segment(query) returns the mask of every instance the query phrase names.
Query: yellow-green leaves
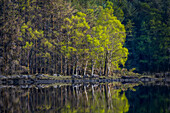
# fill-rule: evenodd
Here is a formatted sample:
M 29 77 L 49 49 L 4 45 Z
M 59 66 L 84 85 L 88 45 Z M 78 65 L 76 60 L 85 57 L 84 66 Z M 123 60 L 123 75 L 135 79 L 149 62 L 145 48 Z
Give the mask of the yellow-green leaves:
M 93 39 L 91 36 L 92 35 L 87 34 L 86 37 L 87 37 L 87 41 L 88 43 L 92 43 Z
M 65 18 L 64 20 L 65 22 L 69 22 L 70 25 L 72 22 L 69 18 Z
M 77 15 L 81 17 L 85 17 L 87 15 L 81 12 L 77 12 Z
M 47 39 L 44 44 L 46 47 L 51 48 L 53 46 Z
M 121 64 L 124 65 L 127 59 L 128 54 L 128 50 L 127 49 L 123 47 L 123 45 L 125 41 L 125 28 L 123 24 L 118 20 L 116 19 L 118 18 L 113 15 L 113 7 L 112 9 L 113 4 L 111 2 L 107 2 L 107 7 L 104 9 L 101 8 L 100 10 L 101 10 L 99 14 L 96 23 L 96 27 L 95 25 L 92 29 L 92 32 L 93 46 L 95 52 L 96 50 L 95 54 L 97 54 L 101 56 L 99 53 L 99 51 L 108 52 L 108 54 L 107 56 L 109 61 L 110 59 L 111 61 L 111 63 L 114 68 L 118 68 L 120 63 Z M 102 55 L 106 55 L 106 54 L 102 54 Z M 105 56 L 102 57 L 105 58 Z M 90 39 L 89 37 L 88 40 Z
M 28 27 L 25 23 L 24 23 L 21 27 L 21 32 L 24 33 L 27 31 L 25 29 L 29 28 Z
M 66 46 L 62 46 L 61 48 L 62 52 L 65 52 L 66 50 Z
M 70 57 L 71 54 L 75 54 L 79 56 L 80 58 L 84 53 L 88 52 L 87 46 L 86 46 L 89 41 L 93 41 L 91 40 L 90 39 L 90 35 L 87 34 L 87 32 L 90 28 L 90 27 L 87 22 L 85 16 L 86 18 L 86 14 L 81 12 L 77 12 L 77 14 L 76 15 L 72 15 L 71 18 L 66 18 L 64 19 L 65 23 L 62 27 L 62 30 L 65 31 L 65 35 L 66 34 L 64 38 L 61 46 L 62 46 L 61 49 L 62 53 L 66 55 L 68 57 Z
M 24 39 L 29 40 L 37 40 L 39 38 L 43 37 L 43 31 L 42 30 L 38 31 L 39 30 L 33 30 L 31 26 L 31 24 L 28 20 L 27 24 L 24 23 L 21 27 L 22 37 L 24 37 Z
M 46 52 L 42 54 L 44 55 L 41 57 L 50 58 L 51 57 L 50 53 Z
M 24 48 L 29 49 L 32 47 L 33 43 L 31 42 L 26 42 L 26 45 L 22 48 L 26 49 Z
M 68 50 L 71 51 L 76 52 L 77 50 L 73 47 L 68 47 Z
M 23 41 L 23 38 L 22 37 L 18 37 L 19 42 L 20 41 Z
M 125 28 L 123 24 L 113 15 L 113 11 L 114 11 L 112 7 L 114 5 L 110 2 L 107 2 L 107 6 L 104 10 L 101 6 L 98 10 L 98 12 L 94 17 L 94 10 L 92 9 L 88 9 L 87 12 L 87 16 L 85 13 L 79 12 L 78 11 L 76 15 L 73 15 L 69 18 L 65 18 L 64 21 L 65 24 L 62 26 L 62 30 L 65 31 L 65 36 L 62 43 L 61 48 L 62 53 L 68 57 L 70 57 L 71 54 L 76 56 L 80 60 L 83 55 L 83 60 L 86 58 L 91 58 L 87 60 L 92 60 L 99 63 L 103 62 L 104 65 L 105 60 L 109 60 L 110 65 L 115 68 L 115 66 L 118 70 L 120 64 L 124 65 L 127 59 L 128 54 L 128 50 L 127 49 L 123 47 L 125 40 L 126 35 L 125 34 Z

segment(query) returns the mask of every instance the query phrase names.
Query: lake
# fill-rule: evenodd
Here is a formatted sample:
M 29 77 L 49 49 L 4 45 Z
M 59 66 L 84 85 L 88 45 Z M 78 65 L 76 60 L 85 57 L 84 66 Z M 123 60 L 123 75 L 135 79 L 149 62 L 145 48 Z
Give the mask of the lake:
M 47 84 L 49 85 L 44 84 L 22 85 L 18 86 L 12 85 L 0 85 L 0 113 L 170 113 L 170 89 L 169 84 L 159 83 L 147 83 L 143 84 L 143 83 L 124 84 L 117 82 L 111 83 L 102 83 L 72 84 Z

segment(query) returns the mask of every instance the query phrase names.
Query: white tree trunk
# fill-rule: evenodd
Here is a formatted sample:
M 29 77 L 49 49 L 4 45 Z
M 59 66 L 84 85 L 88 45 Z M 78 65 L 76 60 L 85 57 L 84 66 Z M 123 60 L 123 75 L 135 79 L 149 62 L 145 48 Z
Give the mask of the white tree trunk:
M 84 75 L 86 75 L 86 73 L 88 61 L 86 61 L 86 63 L 84 71 Z
M 93 76 L 94 72 L 94 61 L 92 59 L 92 67 L 91 76 Z

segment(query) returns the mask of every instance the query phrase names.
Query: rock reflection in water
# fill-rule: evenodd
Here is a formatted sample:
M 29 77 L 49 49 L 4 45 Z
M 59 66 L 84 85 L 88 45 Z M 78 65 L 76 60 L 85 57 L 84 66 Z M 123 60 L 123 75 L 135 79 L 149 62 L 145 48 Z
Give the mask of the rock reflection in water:
M 17 113 L 36 112 L 41 113 L 45 112 L 52 113 L 102 113 L 119 113 L 128 112 L 130 106 L 126 97 L 125 92 L 122 92 L 118 84 L 76 84 L 74 85 L 70 85 L 58 86 L 42 87 L 38 86 L 38 88 L 36 87 L 26 88 L 16 87 L 12 88 L 6 87 L 0 89 L 0 112 L 3 113 Z

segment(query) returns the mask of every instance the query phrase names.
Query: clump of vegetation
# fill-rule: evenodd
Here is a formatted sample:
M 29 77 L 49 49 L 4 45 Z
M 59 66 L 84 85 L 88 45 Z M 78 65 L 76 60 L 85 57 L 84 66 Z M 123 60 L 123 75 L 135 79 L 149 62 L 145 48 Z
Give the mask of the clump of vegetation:
M 17 6 L 13 9 L 9 9 L 8 11 L 12 11 L 11 14 L 17 13 L 19 14 L 13 17 L 13 21 L 20 21 L 14 24 L 14 23 L 9 26 L 9 31 L 11 31 L 10 37 L 5 37 L 7 32 L 3 31 L 2 45 L 4 51 L 2 56 L 4 61 L 2 68 L 3 73 L 11 74 L 15 74 L 23 71 L 22 66 L 25 66 L 28 74 L 41 73 L 59 73 L 65 75 L 70 75 L 77 74 L 85 75 L 90 70 L 92 77 L 94 74 L 94 68 L 98 68 L 103 75 L 109 75 L 111 70 L 118 69 L 120 64 L 124 66 L 127 59 L 128 53 L 128 49 L 123 46 L 125 42 L 126 35 L 126 31 L 124 25 L 114 16 L 113 3 L 111 2 L 107 2 L 105 7 L 100 6 L 95 8 L 87 8 L 84 12 L 80 11 L 74 9 L 69 2 L 64 2 L 61 0 L 60 1 L 42 2 L 26 1 L 26 3 L 21 1 L 15 2 L 11 2 L 7 6 L 13 5 Z M 12 43 L 14 47 L 9 49 L 11 52 L 7 51 L 8 43 Z M 4 2 L 3 8 L 5 8 L 8 2 Z M 17 51 L 17 56 L 14 55 L 14 51 Z M 10 22 L 4 21 L 4 25 Z M 12 15 L 3 15 L 9 17 Z M 13 28 L 16 24 L 18 27 Z M 17 20 L 19 16 L 21 20 Z M 11 54 L 9 59 L 8 55 L 9 57 L 9 52 Z M 9 68 L 10 65 L 14 65 L 13 66 Z M 17 63 L 12 62 L 15 60 Z M 44 7 L 41 7 L 42 3 Z M 18 10 L 20 8 L 21 12 Z M 38 12 L 43 12 L 39 14 Z M 44 17 L 41 15 L 45 15 Z M 21 14 L 24 13 L 25 15 Z
M 51 74 L 55 73 L 65 75 L 85 75 L 89 74 L 92 75 L 97 74 L 107 76 L 116 74 L 111 71 L 120 70 L 120 74 L 135 75 L 131 69 L 136 68 L 135 72 L 165 72 L 169 70 L 169 27 L 169 21 L 168 10 L 169 2 L 166 0 L 157 1 L 153 0 L 148 1 L 138 0 L 133 1 L 131 0 L 112 0 L 108 1 L 94 0 L 72 0 L 71 2 L 67 0 L 45 0 L 41 1 L 37 0 L 17 0 L 13 1 L 9 0 L 0 0 L 0 7 L 1 11 L 0 16 L 0 28 L 1 32 L 0 51 L 0 73 L 5 75 L 22 74 L 34 74 L 38 73 Z M 123 69 L 127 67 L 127 71 Z

